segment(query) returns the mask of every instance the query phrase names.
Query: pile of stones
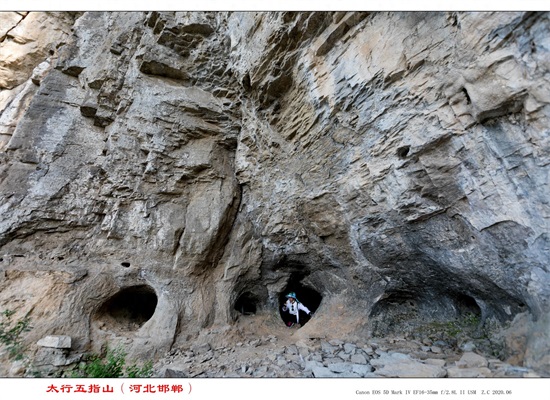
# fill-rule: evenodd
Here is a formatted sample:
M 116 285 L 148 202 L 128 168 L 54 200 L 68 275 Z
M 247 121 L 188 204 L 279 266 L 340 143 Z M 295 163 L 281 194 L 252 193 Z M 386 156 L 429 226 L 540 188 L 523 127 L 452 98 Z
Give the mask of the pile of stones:
M 238 342 L 234 347 L 222 347 L 212 348 L 208 343 L 192 346 L 188 349 L 175 350 L 154 366 L 158 377 L 301 377 L 331 378 L 344 377 L 349 378 L 414 377 L 437 378 L 448 377 L 452 378 L 497 377 L 538 377 L 536 373 L 528 368 L 514 366 L 497 359 L 478 354 L 473 343 L 467 343 L 460 349 L 452 348 L 444 343 L 426 343 L 401 339 L 392 339 L 370 340 L 364 343 L 353 343 L 337 340 L 310 339 L 290 344 L 281 344 L 275 335 Z

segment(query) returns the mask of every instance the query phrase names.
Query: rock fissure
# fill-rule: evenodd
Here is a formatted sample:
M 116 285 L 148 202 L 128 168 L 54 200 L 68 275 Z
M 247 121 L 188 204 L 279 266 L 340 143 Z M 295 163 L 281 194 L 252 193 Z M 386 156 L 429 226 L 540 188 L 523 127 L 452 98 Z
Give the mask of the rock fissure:
M 28 14 L 17 13 L 13 13 L 11 14 L 15 14 L 21 18 L 15 23 L 15 25 L 3 32 L 2 36 L 0 36 L 0 43 L 7 39 L 14 39 L 12 38 L 14 37 L 10 36 L 10 32 L 16 29 L 21 22 L 25 19 Z

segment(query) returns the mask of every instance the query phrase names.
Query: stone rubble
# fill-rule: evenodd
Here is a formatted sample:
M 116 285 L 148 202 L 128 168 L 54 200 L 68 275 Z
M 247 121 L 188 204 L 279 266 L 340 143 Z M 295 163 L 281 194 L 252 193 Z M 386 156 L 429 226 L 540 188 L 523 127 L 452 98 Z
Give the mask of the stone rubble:
M 401 339 L 375 339 L 355 343 L 331 340 L 315 339 L 285 345 L 275 337 L 262 337 L 241 342 L 232 347 L 220 347 L 211 349 L 209 343 L 187 349 L 174 350 L 155 365 L 156 376 L 161 378 L 218 377 L 243 377 L 266 378 L 284 377 L 311 378 L 379 378 L 384 377 L 463 378 L 486 377 L 534 377 L 539 375 L 528 368 L 518 367 L 480 354 L 454 349 L 449 346 L 423 351 L 423 343 Z

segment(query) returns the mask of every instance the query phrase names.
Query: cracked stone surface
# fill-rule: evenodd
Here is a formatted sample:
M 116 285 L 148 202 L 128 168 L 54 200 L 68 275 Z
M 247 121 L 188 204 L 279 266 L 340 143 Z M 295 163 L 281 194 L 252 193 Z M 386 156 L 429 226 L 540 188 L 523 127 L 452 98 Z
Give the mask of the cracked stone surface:
M 550 108 L 550 15 L 545 12 L 390 12 L 262 12 L 258 13 L 140 12 L 91 12 L 80 13 L 0 12 L 0 310 L 14 310 L 14 318 L 30 317 L 33 328 L 23 336 L 30 357 L 48 358 L 35 343 L 44 336 L 70 336 L 70 354 L 52 355 L 57 366 L 88 351 L 100 351 L 106 343 L 124 345 L 132 358 L 160 362 L 171 352 L 181 352 L 180 365 L 197 354 L 211 365 L 223 354 L 238 352 L 240 340 L 189 351 L 207 332 L 219 331 L 236 338 L 244 318 L 275 328 L 284 294 L 292 289 L 315 314 L 297 333 L 309 345 L 270 353 L 265 365 L 231 365 L 226 375 L 340 374 L 403 376 L 390 361 L 389 351 L 369 346 L 370 340 L 400 338 L 414 348 L 405 354 L 412 368 L 431 376 L 497 376 L 497 360 L 525 374 L 550 375 L 550 226 L 549 222 Z M 462 366 L 460 356 L 474 351 L 488 363 Z M 8 376 L 12 364 L 4 362 L 0 374 Z M 208 377 L 223 372 L 203 370 Z

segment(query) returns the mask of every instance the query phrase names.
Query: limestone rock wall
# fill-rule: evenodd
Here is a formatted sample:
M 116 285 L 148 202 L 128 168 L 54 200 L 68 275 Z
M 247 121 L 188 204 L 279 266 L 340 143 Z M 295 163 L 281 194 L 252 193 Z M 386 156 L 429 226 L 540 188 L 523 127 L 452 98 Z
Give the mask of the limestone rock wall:
M 315 316 L 301 331 L 314 337 L 384 335 L 420 329 L 424 323 L 475 314 L 481 325 L 503 330 L 513 321 L 529 319 L 528 337 L 518 346 L 509 345 L 520 361 L 548 372 L 548 336 L 544 326 L 550 312 L 549 160 L 549 13 L 369 13 L 365 12 L 307 13 L 113 13 L 89 12 L 82 14 L 3 13 L 0 18 L 15 27 L 0 33 L 0 265 L 5 276 L 0 286 L 0 305 L 40 320 L 29 335 L 64 334 L 72 336 L 75 349 L 96 348 L 106 341 L 121 341 L 142 354 L 158 354 L 207 328 L 231 324 L 244 308 L 276 313 L 283 290 L 296 289 L 317 305 Z M 46 33 L 26 33 L 22 24 L 33 18 Z M 23 50 L 20 37 L 29 36 L 34 50 Z M 13 47 L 29 54 L 15 63 Z

